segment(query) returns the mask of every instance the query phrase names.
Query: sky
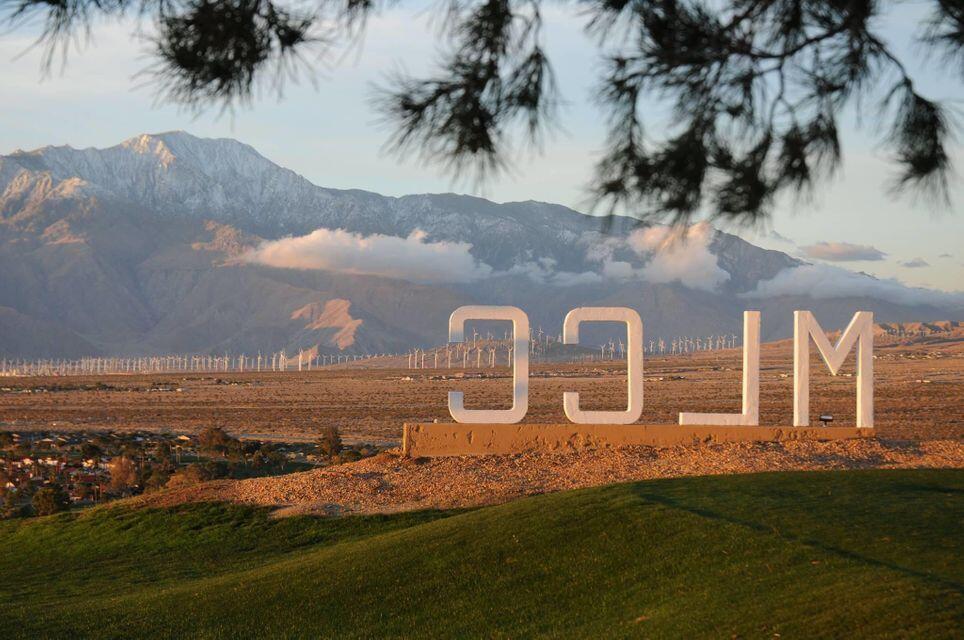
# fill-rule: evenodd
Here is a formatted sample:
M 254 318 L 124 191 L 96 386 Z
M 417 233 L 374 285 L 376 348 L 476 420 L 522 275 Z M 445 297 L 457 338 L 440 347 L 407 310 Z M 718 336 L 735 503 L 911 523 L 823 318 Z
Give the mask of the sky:
M 31 47 L 36 32 L 29 28 L 0 33 L 0 153 L 64 143 L 76 147 L 107 147 L 141 133 L 183 130 L 199 136 L 236 138 L 251 145 L 268 158 L 325 187 L 363 189 L 389 195 L 451 191 L 476 194 L 496 201 L 541 200 L 587 210 L 585 189 L 604 138 L 603 116 L 591 99 L 600 66 L 598 45 L 582 31 L 586 19 L 574 10 L 554 5 L 546 10 L 546 47 L 553 61 L 562 98 L 557 129 L 538 150 L 518 154 L 510 172 L 481 187 L 453 180 L 438 167 L 386 154 L 384 145 L 389 133 L 371 104 L 373 90 L 392 71 L 402 69 L 415 73 L 430 70 L 437 57 L 437 25 L 429 8 L 413 9 L 405 5 L 371 19 L 363 44 L 338 55 L 335 62 L 316 65 L 313 82 L 287 83 L 282 97 L 266 92 L 251 105 L 226 115 L 213 110 L 195 115 L 158 102 L 141 72 L 151 62 L 142 36 L 151 26 L 127 20 L 96 25 L 92 42 L 71 50 L 66 66 L 41 79 L 40 51 Z M 960 131 L 951 153 L 956 166 L 950 207 L 936 207 L 908 196 L 895 196 L 887 188 L 897 168 L 890 162 L 872 118 L 861 119 L 853 109 L 840 121 L 844 152 L 843 171 L 830 183 L 821 183 L 812 202 L 800 203 L 788 198 L 779 201 L 766 229 L 733 230 L 755 243 L 802 257 L 920 286 L 961 292 L 964 288 L 964 131 Z M 921 91 L 929 97 L 952 102 L 964 116 L 964 85 L 935 60 L 926 58 L 912 40 L 926 7 L 925 2 L 899 3 L 882 21 L 884 35 L 907 64 Z M 656 102 L 644 104 L 643 115 L 657 123 L 664 116 Z

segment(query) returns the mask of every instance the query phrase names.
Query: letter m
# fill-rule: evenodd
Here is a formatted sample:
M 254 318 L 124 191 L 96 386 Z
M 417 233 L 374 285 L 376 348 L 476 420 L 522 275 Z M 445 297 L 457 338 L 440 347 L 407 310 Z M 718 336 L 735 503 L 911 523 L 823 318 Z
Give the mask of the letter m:
M 826 335 L 810 311 L 794 311 L 794 427 L 809 426 L 809 384 L 810 362 L 809 340 L 811 336 L 832 375 L 837 375 L 844 360 L 853 347 L 857 344 L 857 363 L 856 428 L 873 428 L 873 312 L 860 311 L 855 314 L 835 346 L 831 346 Z

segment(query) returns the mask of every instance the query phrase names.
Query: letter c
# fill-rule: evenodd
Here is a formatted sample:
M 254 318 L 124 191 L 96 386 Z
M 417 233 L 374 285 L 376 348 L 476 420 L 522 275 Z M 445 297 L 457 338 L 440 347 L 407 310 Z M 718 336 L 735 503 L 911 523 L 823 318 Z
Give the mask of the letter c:
M 571 310 L 566 316 L 563 327 L 563 343 L 568 344 L 579 344 L 579 327 L 582 322 L 622 322 L 627 325 L 628 399 L 628 408 L 624 411 L 584 411 L 579 408 L 579 394 L 575 392 L 564 392 L 564 408 L 566 416 L 571 422 L 579 424 L 631 424 L 639 419 L 643 406 L 643 325 L 639 314 L 634 310 L 623 307 L 582 307 Z
M 448 391 L 448 408 L 453 419 L 459 423 L 486 423 L 509 424 L 520 422 L 527 413 L 528 403 L 528 353 L 530 332 L 528 317 L 521 309 L 511 306 L 492 306 L 471 305 L 458 308 L 451 315 L 449 321 L 449 342 L 464 342 L 464 325 L 467 320 L 510 320 L 513 326 L 513 404 L 510 410 L 468 410 L 464 408 L 464 393 L 456 391 Z

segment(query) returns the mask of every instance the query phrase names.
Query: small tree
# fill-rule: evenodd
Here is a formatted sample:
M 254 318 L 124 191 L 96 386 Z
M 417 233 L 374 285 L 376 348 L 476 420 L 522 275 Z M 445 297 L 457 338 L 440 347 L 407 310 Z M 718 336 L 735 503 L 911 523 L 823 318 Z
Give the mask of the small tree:
M 137 483 L 137 468 L 135 462 L 130 458 L 126 456 L 119 456 L 112 459 L 108 465 L 111 479 L 110 484 L 112 490 L 119 491 L 125 491 Z
M 173 451 L 169 443 L 162 441 L 157 446 L 154 452 L 154 457 L 156 462 L 154 466 L 164 471 L 168 477 L 174 471 L 175 467 Z
M 103 454 L 102 449 L 92 442 L 84 442 L 81 446 L 81 454 L 86 459 L 99 459 Z
M 56 484 L 52 484 L 40 488 L 34 495 L 31 502 L 34 511 L 36 515 L 41 516 L 50 515 L 65 510 L 69 505 L 69 498 L 60 485 Z
M 207 427 L 199 434 L 199 448 L 204 452 L 210 455 L 217 455 L 224 456 L 233 448 L 233 444 L 238 442 L 219 427 Z
M 284 455 L 278 452 L 274 445 L 268 442 L 254 442 L 253 451 L 249 451 L 251 465 L 256 468 L 262 468 L 276 466 L 284 462 Z
M 172 455 L 172 451 L 170 445 L 165 441 L 160 441 L 157 445 L 154 451 L 154 455 L 157 461 L 160 462 L 166 461 L 170 459 Z
M 171 475 L 166 485 L 167 488 L 175 488 L 179 487 L 190 486 L 204 481 L 210 479 L 205 469 L 200 464 L 193 464 L 180 469 Z
M 79 483 L 75 485 L 74 492 L 78 499 L 83 500 L 93 500 L 95 495 L 93 485 L 89 483 Z
M 155 465 L 145 474 L 145 478 L 143 482 L 144 490 L 149 492 L 158 490 L 165 486 L 170 478 L 170 474 L 166 471 L 164 467 L 160 465 Z
M 331 458 L 339 454 L 343 447 L 339 431 L 335 426 L 327 426 L 322 429 L 320 438 L 316 448 L 320 455 Z
M 2 517 L 7 518 L 16 517 L 22 515 L 22 509 L 19 502 L 19 496 L 17 491 L 9 489 L 4 489 L 3 492 Z
M 285 455 L 269 443 L 264 443 L 252 457 L 252 464 L 255 468 L 284 469 L 284 465 L 286 461 Z
M 203 468 L 206 479 L 217 479 L 226 478 L 231 477 L 233 465 L 225 460 L 209 460 L 195 465 Z
M 244 462 L 246 459 L 242 445 L 240 441 L 236 439 L 231 439 L 225 448 L 224 455 L 227 459 L 236 462 Z

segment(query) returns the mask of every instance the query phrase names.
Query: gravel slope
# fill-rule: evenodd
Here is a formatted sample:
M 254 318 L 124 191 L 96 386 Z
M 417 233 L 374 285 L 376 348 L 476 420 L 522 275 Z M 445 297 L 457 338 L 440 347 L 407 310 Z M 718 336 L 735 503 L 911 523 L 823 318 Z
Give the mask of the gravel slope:
M 279 514 L 308 513 L 383 513 L 417 509 L 466 507 L 501 503 L 521 496 L 634 480 L 683 476 L 798 470 L 878 468 L 964 468 L 964 440 L 901 441 L 864 439 L 832 442 L 794 441 L 782 443 L 741 443 L 664 448 L 633 447 L 562 454 L 526 454 L 503 456 L 408 459 L 393 450 L 359 462 L 270 478 L 216 481 L 140 497 L 134 500 L 147 506 L 170 506 L 186 502 L 225 501 L 280 507 Z

